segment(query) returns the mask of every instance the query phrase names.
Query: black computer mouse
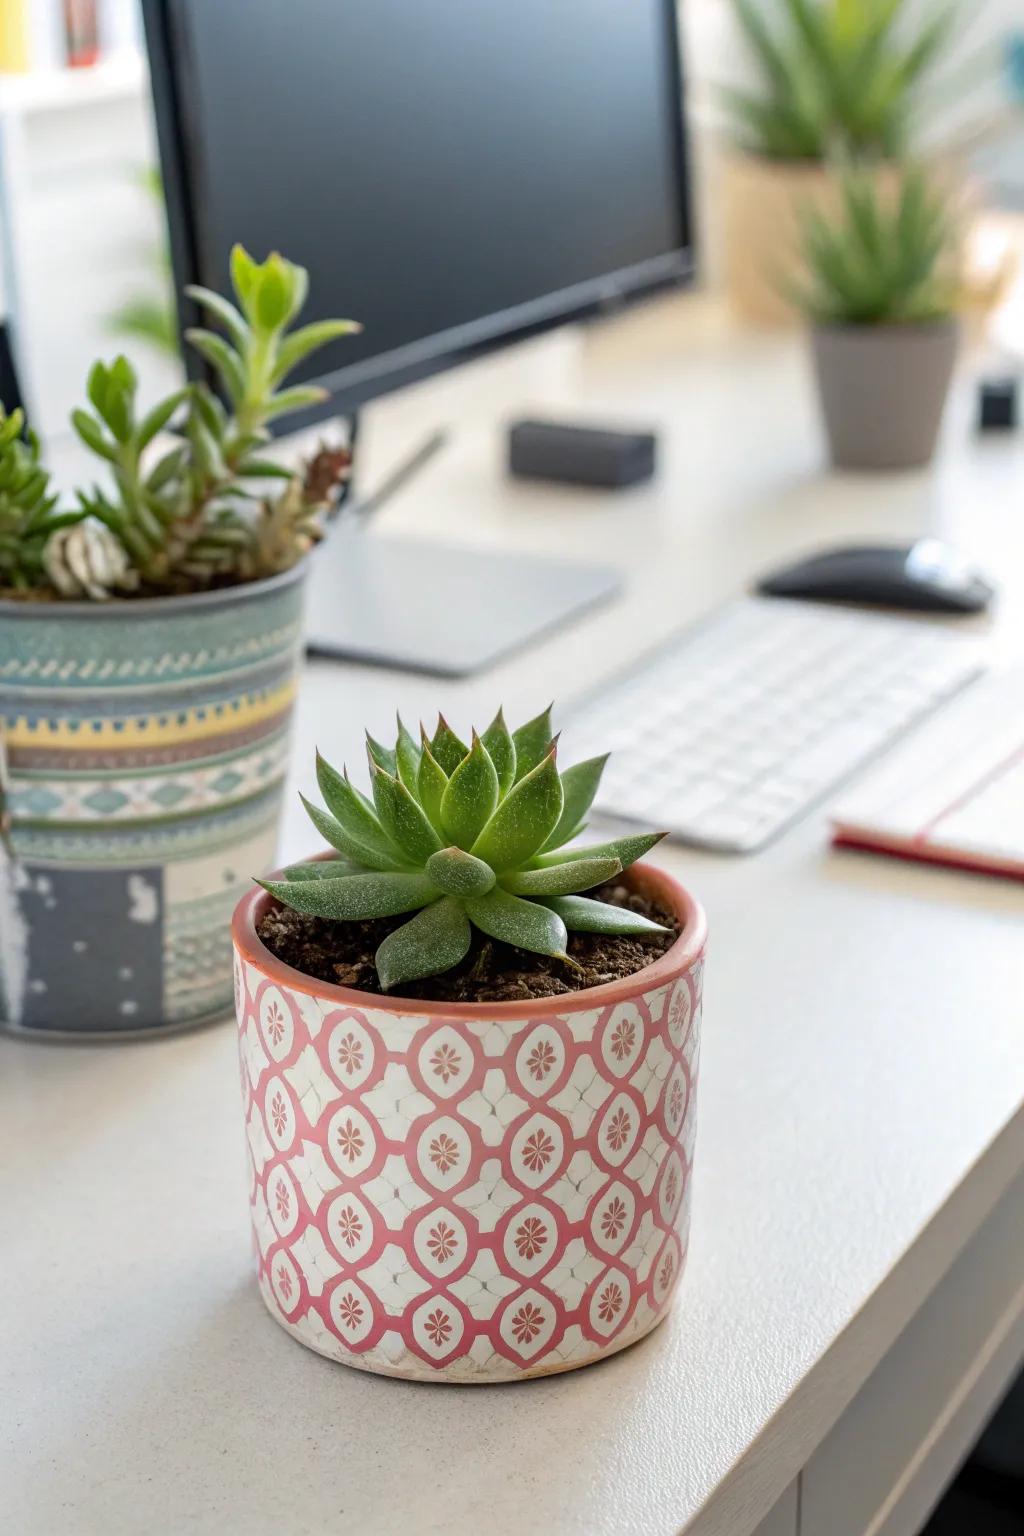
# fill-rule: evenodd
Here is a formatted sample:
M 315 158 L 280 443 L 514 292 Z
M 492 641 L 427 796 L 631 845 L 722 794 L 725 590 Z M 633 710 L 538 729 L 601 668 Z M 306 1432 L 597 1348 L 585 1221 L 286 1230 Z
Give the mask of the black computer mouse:
M 847 546 L 828 550 L 767 575 L 756 586 L 765 595 L 884 606 L 897 609 L 951 613 L 977 613 L 988 607 L 995 589 L 953 548 L 936 539 L 924 538 L 910 545 Z

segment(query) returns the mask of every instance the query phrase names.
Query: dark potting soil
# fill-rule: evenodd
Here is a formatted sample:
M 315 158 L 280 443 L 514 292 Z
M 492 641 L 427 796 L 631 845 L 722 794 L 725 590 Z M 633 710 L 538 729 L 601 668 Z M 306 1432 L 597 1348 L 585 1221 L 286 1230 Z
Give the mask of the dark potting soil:
M 401 996 L 457 1003 L 522 1001 L 580 991 L 632 975 L 654 961 L 672 945 L 680 929 L 674 914 L 617 880 L 587 893 L 612 905 L 628 908 L 665 925 L 671 931 L 642 937 L 569 933 L 568 951 L 574 966 L 488 938 L 474 928 L 469 953 L 457 967 L 440 975 L 403 985 Z M 260 939 L 280 961 L 318 980 L 377 994 L 382 991 L 374 964 L 375 951 L 383 939 L 410 916 L 355 922 L 338 922 L 298 913 L 275 902 L 256 925 Z

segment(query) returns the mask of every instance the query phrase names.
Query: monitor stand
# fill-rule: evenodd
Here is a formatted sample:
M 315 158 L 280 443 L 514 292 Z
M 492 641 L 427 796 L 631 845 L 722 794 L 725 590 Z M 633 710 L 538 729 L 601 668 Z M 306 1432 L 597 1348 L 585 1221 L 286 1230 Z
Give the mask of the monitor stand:
M 325 544 L 312 558 L 307 601 L 307 647 L 313 654 L 452 677 L 470 676 L 620 592 L 622 583 L 618 572 L 608 567 L 510 551 L 467 548 L 379 533 L 370 519 L 343 513 Z

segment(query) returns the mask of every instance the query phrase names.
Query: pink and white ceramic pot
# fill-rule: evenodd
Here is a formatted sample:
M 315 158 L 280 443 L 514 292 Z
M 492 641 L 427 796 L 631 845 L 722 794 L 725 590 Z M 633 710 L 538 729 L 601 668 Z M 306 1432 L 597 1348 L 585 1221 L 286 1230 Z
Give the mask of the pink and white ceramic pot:
M 297 1339 L 321 1354 L 371 1372 L 418 1380 L 489 1384 L 570 1370 L 606 1357 L 643 1337 L 664 1318 L 679 1281 L 687 1250 L 705 922 L 700 906 L 664 871 L 640 865 L 631 874 L 637 885 L 673 906 L 684 926 L 669 952 L 636 975 L 585 992 L 523 1003 L 459 1005 L 380 997 L 318 982 L 276 960 L 258 938 L 254 924 L 270 898 L 257 891 L 240 902 L 234 918 L 235 980 L 253 1224 L 260 1290 L 271 1315 Z

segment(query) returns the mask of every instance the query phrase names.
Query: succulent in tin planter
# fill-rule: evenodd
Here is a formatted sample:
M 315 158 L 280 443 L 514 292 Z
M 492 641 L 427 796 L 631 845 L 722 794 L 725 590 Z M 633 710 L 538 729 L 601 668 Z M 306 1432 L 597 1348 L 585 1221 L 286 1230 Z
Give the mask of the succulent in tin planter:
M 325 446 L 297 470 L 268 452 L 271 425 L 322 398 L 320 390 L 287 382 L 294 369 L 322 345 L 357 328 L 342 319 L 295 325 L 306 298 L 307 273 L 276 253 L 259 263 L 237 246 L 230 261 L 234 300 L 201 288 L 190 292 L 211 322 L 186 333 L 219 386 L 197 381 L 148 407 L 139 402 L 137 376 L 126 357 L 94 364 L 72 426 L 97 461 L 97 479 L 68 503 L 57 496 L 20 412 L 0 417 L 0 736 L 9 767 L 3 805 L 17 878 L 1 877 L 8 941 L 0 950 L 0 1023 L 20 1032 L 105 1033 L 175 1028 L 216 1016 L 230 1002 L 230 952 L 225 923 L 249 867 L 272 862 L 300 635 L 302 559 L 319 537 L 348 471 L 348 452 Z
M 848 171 L 843 180 L 840 216 L 831 221 L 808 205 L 801 214 L 808 279 L 791 287 L 794 298 L 811 322 L 815 368 L 833 462 L 839 467 L 877 469 L 912 467 L 928 462 L 933 453 L 955 361 L 958 337 L 955 225 L 948 198 L 919 166 L 904 166 L 893 196 L 887 199 L 857 171 Z
M 8 455 L 13 493 L 0 516 L 0 586 L 26 596 L 101 599 L 130 594 L 155 595 L 183 593 L 275 575 L 297 562 L 320 534 L 320 519 L 347 468 L 347 455 L 336 455 L 337 476 L 323 484 L 321 459 L 314 474 L 295 471 L 260 452 L 270 440 L 270 423 L 321 400 L 324 392 L 314 386 L 283 387 L 292 370 L 320 346 L 358 328 L 352 321 L 322 321 L 291 330 L 306 298 L 307 278 L 304 270 L 274 253 L 259 265 L 238 245 L 232 253 L 231 271 L 237 304 L 199 286 L 187 291 L 221 329 L 191 328 L 186 337 L 216 374 L 225 400 L 202 381 L 173 392 L 143 413 L 138 406 L 136 373 L 126 357 L 94 363 L 87 381 L 88 405 L 72 412 L 74 431 L 105 468 L 107 483 L 79 491 L 77 509 L 63 511 L 48 494 L 34 439 L 20 441 L 20 413 L 6 422 L 0 437 L 0 454 Z
M 251 1202 L 261 1291 L 272 1316 L 308 1347 L 362 1369 L 419 1380 L 501 1382 L 584 1366 L 641 1338 L 665 1316 L 685 1262 L 705 928 L 699 906 L 667 873 L 637 861 L 661 840 L 658 832 L 578 845 L 605 760 L 597 757 L 558 771 L 549 710 L 510 733 L 501 714 L 466 745 L 443 719 L 417 742 L 401 724 L 393 749 L 367 738 L 372 796 L 318 758 L 318 780 L 326 808 L 306 807 L 333 854 L 289 868 L 241 901 L 235 915 L 236 995 L 247 1133 L 253 1159 Z

